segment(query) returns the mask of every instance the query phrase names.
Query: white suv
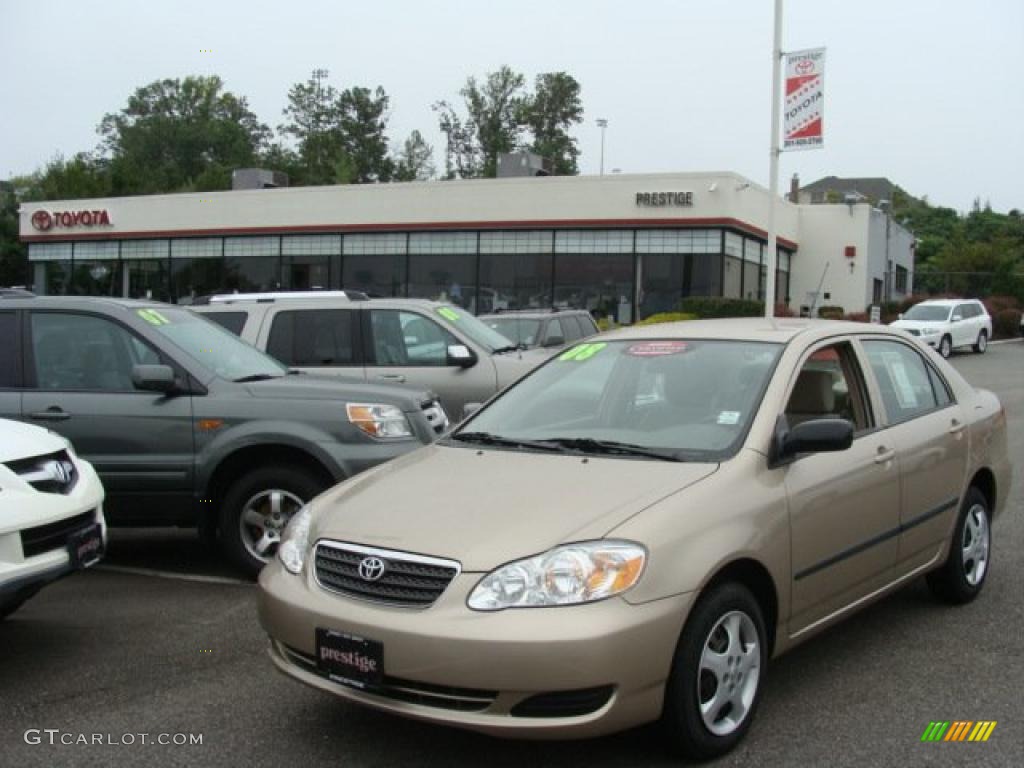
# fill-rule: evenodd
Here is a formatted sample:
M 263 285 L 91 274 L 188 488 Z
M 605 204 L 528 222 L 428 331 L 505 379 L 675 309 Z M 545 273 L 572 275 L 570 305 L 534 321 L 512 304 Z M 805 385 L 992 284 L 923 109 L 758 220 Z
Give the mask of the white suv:
M 103 512 L 104 490 L 92 466 L 77 456 L 66 439 L 45 429 L 15 421 L 0 420 L 0 620 L 10 614 L 45 585 L 74 571 L 91 566 L 102 557 L 106 543 L 106 527 Z
M 992 333 L 992 320 L 982 303 L 977 300 L 962 300 L 949 299 L 925 301 L 915 305 L 891 325 L 902 329 L 938 350 L 943 358 L 948 358 L 954 348 L 970 346 L 978 353 L 984 353 Z

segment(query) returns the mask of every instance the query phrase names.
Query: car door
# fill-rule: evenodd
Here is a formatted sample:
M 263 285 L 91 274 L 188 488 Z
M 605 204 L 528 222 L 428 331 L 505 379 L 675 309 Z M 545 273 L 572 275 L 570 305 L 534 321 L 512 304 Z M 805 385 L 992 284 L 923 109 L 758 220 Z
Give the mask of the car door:
M 275 309 L 270 311 L 261 328 L 257 346 L 286 365 L 312 373 L 335 375 L 345 378 L 364 380 L 366 376 L 362 353 L 361 335 L 358 311 L 353 309 Z
M 967 469 L 968 445 L 966 425 L 967 417 L 952 397 L 951 389 L 936 369 L 914 348 L 897 340 L 885 339 L 865 339 L 862 344 L 884 409 L 885 428 L 883 432 L 897 452 L 902 479 L 898 571 L 905 573 L 931 562 L 943 546 L 958 508 Z
M 975 338 L 971 307 L 969 304 L 961 303 L 954 307 L 952 329 L 954 346 L 964 346 L 973 343 Z
M 781 469 L 789 501 L 792 551 L 792 609 L 790 625 L 796 635 L 889 582 L 896 559 L 900 501 L 900 487 L 897 457 L 889 438 L 878 430 L 862 369 L 851 340 L 828 342 L 809 349 L 792 384 L 784 416 L 788 428 L 802 421 L 823 418 L 844 418 L 855 424 L 852 446 L 845 451 L 803 455 Z
M 106 513 L 111 522 L 173 522 L 188 519 L 192 512 L 193 472 L 193 445 L 191 396 L 137 391 L 131 382 L 132 365 L 168 362 L 154 347 L 125 326 L 103 315 L 69 311 L 31 311 L 22 335 L 25 354 L 26 387 L 23 396 L 21 419 L 58 432 L 70 440 L 79 454 L 94 464 L 107 492 Z
M 22 395 L 20 387 L 21 381 L 21 370 L 19 350 L 17 340 L 18 314 L 12 310 L 0 311 L 0 418 L 20 419 Z
M 480 356 L 472 366 L 463 367 L 448 359 L 448 346 L 465 344 L 428 315 L 417 311 L 381 308 L 362 310 L 364 317 L 363 328 L 364 348 L 367 354 L 366 369 L 367 379 L 372 382 L 410 385 L 436 393 L 451 418 L 460 420 L 465 403 L 486 401 L 497 389 L 497 380 L 494 366 L 489 356 Z

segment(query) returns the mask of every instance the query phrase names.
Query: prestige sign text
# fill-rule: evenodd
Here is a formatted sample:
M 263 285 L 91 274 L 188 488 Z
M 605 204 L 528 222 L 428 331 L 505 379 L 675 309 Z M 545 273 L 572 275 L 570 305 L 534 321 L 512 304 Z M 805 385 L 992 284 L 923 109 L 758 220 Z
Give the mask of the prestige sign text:
M 686 191 L 684 192 L 636 192 L 636 205 L 643 207 L 664 207 L 668 206 L 683 207 L 693 207 L 693 191 Z

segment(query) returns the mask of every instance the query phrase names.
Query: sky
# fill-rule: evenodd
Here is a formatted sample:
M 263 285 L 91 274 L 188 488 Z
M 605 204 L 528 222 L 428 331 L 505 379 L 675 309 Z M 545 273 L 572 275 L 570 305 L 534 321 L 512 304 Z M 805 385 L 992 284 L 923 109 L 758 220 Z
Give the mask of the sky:
M 135 88 L 158 79 L 217 74 L 268 126 L 279 126 L 289 87 L 324 67 L 334 87 L 382 86 L 391 98 L 389 135 L 396 146 L 415 128 L 434 146 L 436 166 L 443 168 L 444 141 L 431 105 L 441 99 L 455 101 L 468 76 L 481 77 L 505 64 L 532 80 L 539 72 L 566 71 L 580 81 L 585 117 L 572 133 L 579 141 L 581 174 L 599 173 L 601 138 L 596 119 L 606 118 L 605 169 L 630 173 L 735 171 L 767 187 L 769 167 L 773 0 L 524 0 L 496 3 L 485 0 L 391 0 L 375 2 L 340 0 L 0 0 L 0 179 L 36 170 L 59 153 L 67 157 L 98 146 L 96 127 L 105 113 L 120 111 Z M 825 176 L 886 176 L 913 195 L 966 212 L 977 197 L 1001 213 L 1024 204 L 1024 1 L 1014 0 L 784 0 L 782 50 L 827 47 L 824 148 L 782 154 L 779 190 L 786 191 L 793 173 L 805 184 Z

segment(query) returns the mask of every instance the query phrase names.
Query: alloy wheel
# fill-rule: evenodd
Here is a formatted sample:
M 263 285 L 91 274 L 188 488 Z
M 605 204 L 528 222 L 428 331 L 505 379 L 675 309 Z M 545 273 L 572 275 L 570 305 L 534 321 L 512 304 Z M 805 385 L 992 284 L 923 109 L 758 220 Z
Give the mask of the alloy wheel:
M 273 556 L 285 527 L 293 515 L 301 509 L 304 503 L 297 495 L 281 489 L 267 489 L 250 497 L 243 506 L 239 521 L 241 540 L 246 549 L 252 557 L 265 562 Z
M 699 708 L 704 724 L 709 731 L 717 736 L 726 736 L 734 732 L 743 724 L 754 702 L 760 675 L 760 652 L 756 628 L 751 618 L 743 611 L 731 611 L 720 618 L 706 638 L 701 655 L 697 680 Z
M 989 559 L 990 537 L 987 513 L 984 507 L 980 505 L 974 505 L 970 509 L 964 519 L 964 524 L 961 537 L 962 559 L 965 580 L 973 587 L 978 585 L 984 577 Z

